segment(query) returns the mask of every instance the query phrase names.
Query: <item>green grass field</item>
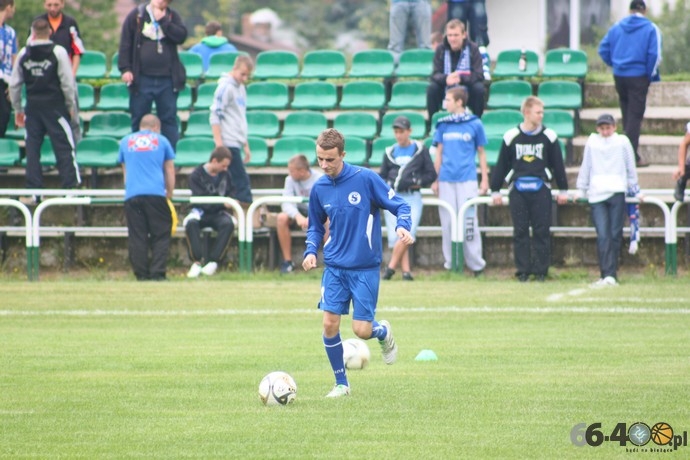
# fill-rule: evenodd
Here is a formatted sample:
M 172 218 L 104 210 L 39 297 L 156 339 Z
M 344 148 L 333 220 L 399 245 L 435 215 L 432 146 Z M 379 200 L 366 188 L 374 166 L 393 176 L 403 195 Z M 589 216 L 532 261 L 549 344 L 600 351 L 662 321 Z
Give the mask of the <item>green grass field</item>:
M 321 316 L 315 307 L 319 294 L 318 276 L 277 277 L 228 275 L 209 280 L 138 283 L 121 280 L 43 280 L 36 284 L 7 279 L 0 281 L 0 454 L 4 458 L 366 458 L 386 459 L 515 458 L 636 458 L 626 448 L 611 440 L 596 447 L 574 447 L 570 432 L 577 423 L 601 423 L 601 432 L 608 437 L 618 424 L 669 422 L 677 435 L 690 430 L 688 402 L 690 315 L 687 279 L 657 279 L 642 276 L 624 286 L 590 290 L 584 280 L 575 279 L 526 284 L 494 279 L 419 279 L 413 283 L 383 282 L 377 318 L 391 320 L 400 349 L 396 365 L 384 365 L 376 343 L 369 342 L 373 361 L 364 371 L 350 371 L 351 398 L 326 400 L 334 380 L 321 343 Z M 256 391 L 263 375 L 274 370 L 287 370 L 298 383 L 297 401 L 288 407 L 263 407 Z M 421 349 L 432 349 L 440 358 L 434 363 L 413 360 Z M 690 445 L 667 454 L 667 458 L 689 458 Z M 343 338 L 352 337 L 349 318 L 343 321 Z M 662 448 L 650 441 L 643 449 Z

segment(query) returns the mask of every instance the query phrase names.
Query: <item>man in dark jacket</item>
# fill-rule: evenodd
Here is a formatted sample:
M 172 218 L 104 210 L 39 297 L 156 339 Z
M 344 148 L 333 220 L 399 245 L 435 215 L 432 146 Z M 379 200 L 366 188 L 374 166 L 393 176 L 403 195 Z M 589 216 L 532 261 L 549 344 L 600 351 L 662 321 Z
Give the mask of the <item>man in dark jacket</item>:
M 130 12 L 123 23 L 118 60 L 118 67 L 122 74 L 121 78 L 130 88 L 130 112 L 132 116 L 132 130 L 136 131 L 143 116 L 151 111 L 154 100 L 157 114 L 161 122 L 161 132 L 175 148 L 179 135 L 177 121 L 177 96 L 184 87 L 186 76 L 185 69 L 179 58 L 177 47 L 187 39 L 187 30 L 179 14 L 167 6 L 171 0 L 152 0 L 147 4 L 141 5 Z
M 410 233 L 414 237 L 422 215 L 422 203 L 421 188 L 430 186 L 436 179 L 437 175 L 429 152 L 422 142 L 411 140 L 411 124 L 408 118 L 404 116 L 398 116 L 394 121 L 392 125 L 397 143 L 385 149 L 380 174 L 384 181 L 404 199 L 411 207 L 411 228 Z M 402 280 L 413 281 L 409 256 L 409 246 L 398 240 L 396 233 L 396 217 L 386 210 L 385 217 L 388 234 L 388 245 L 392 250 L 391 259 L 382 278 L 389 281 L 395 273 L 395 269 L 400 262 L 402 269 Z
M 73 115 L 76 89 L 68 55 L 65 49 L 49 40 L 50 26 L 46 19 L 35 19 L 32 25 L 32 39 L 18 54 L 10 82 L 10 97 L 15 113 L 15 122 L 18 127 L 26 126 L 26 188 L 41 188 L 43 184 L 40 157 L 40 150 L 46 134 L 50 137 L 63 188 L 76 188 L 81 182 L 75 155 L 75 144 L 69 123 Z M 26 105 L 22 104 L 22 85 L 26 85 Z
M 442 45 L 436 48 L 434 57 L 433 72 L 427 92 L 427 108 L 430 119 L 441 108 L 447 89 L 459 86 L 464 86 L 468 95 L 467 107 L 479 118 L 483 114 L 485 93 L 482 57 L 476 44 L 468 39 L 464 24 L 456 19 L 451 19 L 446 26 L 446 35 Z
M 223 204 L 195 204 L 183 222 L 193 263 L 187 276 L 191 278 L 195 278 L 202 274 L 210 276 L 216 272 L 219 260 L 223 257 L 234 229 L 234 223 L 227 211 L 230 207 Z M 189 186 L 193 196 L 211 196 L 230 197 L 234 195 L 234 190 L 228 168 L 232 160 L 232 155 L 228 147 L 218 146 L 212 152 L 208 162 L 200 165 L 192 172 L 189 178 Z M 201 228 L 212 227 L 217 233 L 215 243 L 204 265 L 202 266 Z
M 561 150 L 555 131 L 542 125 L 544 110 L 544 103 L 535 96 L 528 96 L 522 104 L 523 122 L 505 133 L 496 166 L 492 169 L 491 186 L 494 206 L 503 204 L 500 189 L 505 180 L 509 185 L 509 203 L 514 232 L 513 239 L 516 276 L 520 282 L 527 282 L 532 273 L 537 281 L 545 281 L 551 260 L 551 238 L 550 234 L 552 197 L 551 190 L 551 182 L 554 178 L 560 190 L 556 200 L 559 205 L 567 204 L 568 183 Z

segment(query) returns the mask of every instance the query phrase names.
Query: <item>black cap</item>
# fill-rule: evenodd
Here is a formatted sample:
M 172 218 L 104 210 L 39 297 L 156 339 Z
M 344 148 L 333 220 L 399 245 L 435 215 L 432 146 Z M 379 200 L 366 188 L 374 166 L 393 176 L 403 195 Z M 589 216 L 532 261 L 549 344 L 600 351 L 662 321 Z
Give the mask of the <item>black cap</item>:
M 395 119 L 392 126 L 394 128 L 398 128 L 402 129 L 407 130 L 411 129 L 411 124 L 408 118 L 404 116 L 399 116 L 395 118 Z
M 632 11 L 646 12 L 646 5 L 644 1 L 642 0 L 632 0 L 630 4 L 629 10 Z
M 596 124 L 598 126 L 604 124 L 615 125 L 616 123 L 614 117 L 610 114 L 605 113 L 605 114 L 600 115 L 597 119 Z

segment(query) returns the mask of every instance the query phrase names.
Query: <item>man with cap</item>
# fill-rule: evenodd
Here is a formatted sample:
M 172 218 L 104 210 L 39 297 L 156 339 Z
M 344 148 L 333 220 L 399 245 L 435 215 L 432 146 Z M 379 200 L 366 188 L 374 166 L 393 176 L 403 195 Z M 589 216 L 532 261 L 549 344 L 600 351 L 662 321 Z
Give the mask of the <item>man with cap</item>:
M 659 68 L 662 57 L 662 39 L 660 29 L 645 16 L 646 6 L 644 0 L 633 0 L 630 4 L 630 15 L 613 25 L 600 43 L 598 52 L 604 62 L 613 68 L 614 79 L 622 115 L 623 128 L 632 145 L 638 167 L 645 167 L 649 164 L 641 158 L 638 151 L 640 130 L 646 107 L 646 98 L 650 82 L 660 81 Z
M 622 242 L 622 232 L 626 211 L 625 196 L 631 188 L 639 199 L 640 195 L 632 145 L 626 136 L 617 134 L 615 119 L 611 114 L 602 114 L 597 120 L 597 132 L 590 135 L 585 146 L 583 159 L 576 183 L 577 189 L 585 194 L 590 204 L 592 218 L 597 234 L 597 250 L 600 269 L 600 279 L 594 284 L 598 286 L 609 286 L 617 284 L 618 258 Z
M 437 176 L 432 159 L 426 146 L 420 141 L 411 140 L 412 129 L 409 119 L 404 116 L 399 116 L 394 121 L 392 126 L 396 143 L 385 148 L 380 171 L 380 175 L 387 184 L 410 205 L 411 213 L 411 234 L 414 238 L 421 219 L 423 206 L 422 202 L 421 189 L 428 187 L 435 181 Z M 395 273 L 396 267 L 401 264 L 403 280 L 413 281 L 409 255 L 409 246 L 398 240 L 396 232 L 396 218 L 390 211 L 385 211 L 385 217 L 388 245 L 392 252 L 391 258 L 383 276 L 383 280 L 390 280 Z

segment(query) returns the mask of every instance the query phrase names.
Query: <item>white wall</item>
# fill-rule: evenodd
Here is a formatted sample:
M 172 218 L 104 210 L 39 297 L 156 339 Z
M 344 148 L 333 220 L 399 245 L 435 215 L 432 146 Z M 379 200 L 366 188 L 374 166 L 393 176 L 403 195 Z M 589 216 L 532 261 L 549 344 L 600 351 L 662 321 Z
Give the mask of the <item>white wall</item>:
M 513 0 L 486 0 L 490 42 L 489 51 L 493 60 L 503 50 L 524 48 L 543 53 L 546 37 L 545 28 L 546 0 L 531 0 L 520 2 Z

